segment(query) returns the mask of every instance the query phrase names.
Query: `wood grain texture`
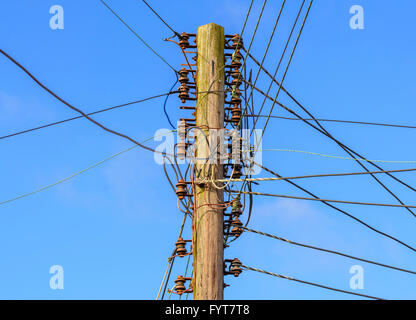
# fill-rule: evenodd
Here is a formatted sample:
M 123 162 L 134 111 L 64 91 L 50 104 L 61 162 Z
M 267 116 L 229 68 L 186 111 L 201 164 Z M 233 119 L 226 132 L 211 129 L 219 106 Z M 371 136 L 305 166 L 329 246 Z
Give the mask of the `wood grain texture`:
M 224 255 L 223 232 L 223 210 L 217 207 L 207 206 L 207 204 L 214 204 L 223 203 L 224 196 L 223 191 L 215 188 L 208 182 L 207 184 L 197 185 L 195 189 L 195 202 L 196 208 L 194 226 L 194 263 L 193 280 L 194 300 L 222 300 L 224 286 L 223 271 Z M 207 141 L 214 140 L 219 142 L 218 138 L 213 139 L 213 135 L 209 133 L 209 128 L 224 128 L 224 42 L 224 27 L 212 23 L 199 27 L 197 33 L 197 88 L 198 92 L 214 91 L 198 95 L 196 114 L 196 125 L 202 129 L 196 132 L 196 159 L 206 159 L 210 154 L 210 149 Z M 196 172 L 201 170 L 201 179 L 212 177 L 220 180 L 223 176 L 223 168 L 218 159 L 206 165 L 206 160 L 197 160 L 196 166 Z M 207 172 L 211 166 L 211 173 Z

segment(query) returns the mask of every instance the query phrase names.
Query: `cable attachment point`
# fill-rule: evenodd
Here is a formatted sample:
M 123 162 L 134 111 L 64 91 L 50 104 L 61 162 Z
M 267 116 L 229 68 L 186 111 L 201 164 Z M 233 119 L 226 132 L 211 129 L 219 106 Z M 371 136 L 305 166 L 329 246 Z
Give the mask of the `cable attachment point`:
M 225 259 L 224 268 L 224 275 L 234 275 L 234 277 L 238 277 L 242 272 L 242 264 L 238 258 L 233 258 L 235 259 Z M 227 263 L 229 263 L 228 267 L 228 271 L 227 268 Z
M 243 47 L 243 41 L 242 37 L 238 34 L 235 34 L 231 39 L 232 42 L 231 47 L 235 50 L 237 50 Z
M 232 114 L 231 118 L 231 122 L 237 125 L 240 123 L 242 113 L 241 109 L 237 106 L 236 106 L 232 108 L 231 113 Z
M 242 228 L 243 224 L 238 218 L 235 218 L 235 219 L 231 221 L 231 226 L 233 226 L 232 230 L 231 231 L 231 235 L 235 237 L 239 237 L 242 233 L 243 232 Z
M 178 89 L 179 92 L 178 97 L 180 98 L 182 103 L 185 103 L 189 98 L 189 86 L 185 83 L 181 83 L 181 84 Z
M 234 68 L 236 70 L 237 68 L 237 70 L 242 66 L 241 57 L 240 59 L 241 54 L 233 54 L 232 58 L 231 63 L 229 66 L 230 68 Z
M 188 252 L 186 248 L 186 244 L 187 242 L 191 242 L 191 240 L 185 240 L 182 238 L 180 236 L 175 244 L 176 250 L 175 248 L 176 255 L 180 257 L 184 257 L 184 256 L 188 255 Z
M 189 79 L 188 77 L 189 71 L 184 68 L 183 68 L 178 71 L 178 72 L 180 76 L 178 80 L 181 84 L 184 83 L 189 83 Z
M 240 199 L 240 195 L 238 195 L 234 200 L 232 205 L 232 209 L 231 213 L 233 216 L 234 217 L 239 218 L 241 216 L 242 212 L 242 205 Z
M 184 160 L 186 158 L 187 148 L 189 144 L 184 141 L 181 141 L 177 143 L 177 155 L 180 160 Z
M 175 284 L 174 290 L 175 290 L 177 294 L 181 295 L 184 293 L 191 293 L 193 292 L 192 285 L 192 281 L 190 284 L 188 289 L 186 289 L 185 285 L 186 281 L 190 281 L 193 279 L 190 277 L 184 277 L 179 275 L 175 281 L 174 281 L 176 285 Z M 169 289 L 168 291 L 170 291 Z
M 233 72 L 230 74 L 233 79 L 231 83 L 233 89 L 232 92 L 234 92 L 235 88 L 240 87 L 243 81 L 241 77 L 241 73 L 239 72 Z
M 189 35 L 187 33 L 183 32 L 180 34 L 180 38 L 179 45 L 183 50 L 189 47 Z
M 242 171 L 242 166 L 239 164 L 234 164 L 233 166 L 233 170 L 231 178 L 234 179 L 240 179 L 243 174 L 242 175 L 241 169 Z
M 184 199 L 185 196 L 189 196 L 191 195 L 187 194 L 187 184 L 191 182 L 186 182 L 181 179 L 180 179 L 176 185 L 176 193 L 178 197 L 180 200 Z
M 196 48 L 196 45 L 191 45 L 189 44 L 189 40 L 190 36 L 195 36 L 194 34 L 190 34 L 183 32 L 180 34 L 180 38 L 179 45 L 180 46 L 182 50 L 184 50 L 188 48 Z

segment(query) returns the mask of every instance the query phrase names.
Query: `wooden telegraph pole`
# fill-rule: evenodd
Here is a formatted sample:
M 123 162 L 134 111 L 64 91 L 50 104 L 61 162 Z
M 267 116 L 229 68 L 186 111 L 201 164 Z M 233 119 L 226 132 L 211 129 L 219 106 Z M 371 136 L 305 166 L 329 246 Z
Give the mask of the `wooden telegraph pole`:
M 196 157 L 195 172 L 194 180 L 213 179 L 221 179 L 223 175 L 223 168 L 220 164 L 220 157 L 213 163 L 207 159 L 210 155 L 210 149 L 207 141 L 210 141 L 209 129 L 219 129 L 224 127 L 224 46 L 225 42 L 224 33 L 224 28 L 213 23 L 198 27 L 197 33 L 197 89 L 196 124 L 199 129 L 195 131 L 196 135 L 195 152 Z M 223 210 L 217 204 L 222 204 L 224 199 L 223 190 L 215 188 L 211 182 L 195 185 L 194 240 L 193 253 L 194 257 L 193 286 L 193 295 L 195 300 L 223 300 L 224 275 Z M 199 171 L 201 176 L 197 177 Z

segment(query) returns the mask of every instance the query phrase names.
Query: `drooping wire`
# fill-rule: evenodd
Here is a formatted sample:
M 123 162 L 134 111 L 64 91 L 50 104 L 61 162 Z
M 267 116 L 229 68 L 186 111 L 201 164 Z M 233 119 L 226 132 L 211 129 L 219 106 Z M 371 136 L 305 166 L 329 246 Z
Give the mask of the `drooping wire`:
M 285 106 L 279 102 L 275 102 L 287 111 L 294 115 L 301 120 L 313 128 L 326 136 L 332 140 L 336 143 L 356 161 L 366 172 L 370 172 L 370 170 L 356 158 L 356 156 L 361 157 L 362 161 L 367 161 L 378 169 L 383 171 L 383 169 L 372 161 L 365 158 L 347 146 L 342 143 L 337 139 L 335 138 L 318 123 L 320 128 L 302 118 L 302 117 L 292 110 Z M 396 194 L 392 191 L 383 183 L 375 176 L 371 173 L 371 177 L 375 179 L 383 188 L 397 200 L 400 204 L 405 205 Z M 386 174 L 398 182 L 412 190 L 416 192 L 416 189 L 389 173 L 387 171 Z M 416 215 L 410 208 L 404 208 L 408 211 L 415 217 Z M 309 112 L 302 106 L 310 116 L 314 118 L 312 114 Z M 267 99 L 273 99 L 267 95 L 263 93 Z M 296 101 L 295 100 L 292 96 L 292 100 Z M 287 91 L 286 93 L 291 96 Z M 278 82 L 274 79 L 273 81 Z M 282 87 L 281 84 L 278 85 Z M 352 155 L 354 154 L 357 156 Z
M 181 35 L 172 28 L 158 13 L 146 2 L 148 1 L 142 0 L 151 11 L 166 25 L 178 38 L 181 38 Z
M 348 157 L 332 155 L 309 151 L 292 149 L 280 149 L 275 148 L 271 149 L 258 149 L 258 151 L 267 152 L 280 152 L 299 153 L 318 156 L 328 158 L 344 160 L 348 160 L 368 162 L 379 163 L 386 163 L 407 164 L 412 164 L 416 163 L 416 160 L 390 160 L 376 159 L 378 160 L 372 159 L 359 158 L 353 157 Z M 390 170 L 381 170 L 378 172 L 386 173 L 390 172 Z M 369 171 L 365 171 L 366 174 L 372 174 L 371 171 L 367 170 Z
M 175 259 L 176 255 L 175 257 L 176 247 L 173 251 L 172 256 L 173 257 L 169 259 L 169 270 L 168 274 L 162 294 L 161 300 L 163 300 L 169 281 L 171 273 Z M 187 214 L 184 214 L 184 216 L 178 237 L 181 237 L 185 224 L 187 216 Z M 159 298 L 160 291 L 159 289 L 159 293 L 158 296 Z M 163 285 L 163 281 L 161 286 L 162 287 Z
M 367 223 L 351 214 L 346 211 L 341 209 L 330 203 L 325 201 L 320 201 L 324 204 L 347 216 L 352 219 L 361 224 L 367 228 L 377 233 L 398 243 L 402 245 L 415 252 L 416 252 L 416 249 L 400 240 L 388 234 L 373 227 Z M 319 197 L 305 188 L 290 180 L 283 180 L 286 181 L 297 188 L 315 198 L 318 199 Z M 262 165 L 255 162 L 256 165 L 275 176 L 280 178 L 284 178 L 276 172 Z
M 279 194 L 275 194 L 256 192 L 241 191 L 241 192 L 237 190 L 228 190 L 228 192 L 230 192 L 248 194 L 263 196 L 283 198 L 290 199 L 304 200 L 313 201 L 327 202 L 347 204 L 361 205 L 372 206 L 379 206 L 388 207 L 403 208 L 401 207 L 410 208 L 416 208 L 416 205 L 407 205 L 395 204 L 379 203 L 363 202 L 353 201 L 341 200 L 327 199 L 315 198 L 296 196 L 285 195 Z
M 280 84 L 274 100 L 273 101 L 269 115 L 272 111 L 276 102 L 285 78 L 289 68 L 295 51 L 297 46 L 305 24 L 308 17 L 313 0 L 311 0 L 306 13 L 300 29 L 297 36 L 296 41 L 294 45 L 288 61 L 285 70 Z M 299 10 L 295 21 L 283 52 L 275 73 L 276 75 L 279 68 L 287 47 L 290 41 L 293 31 L 297 24 L 298 19 L 303 8 L 305 0 L 303 0 L 302 4 Z M 256 155 L 258 147 L 264 134 L 266 128 L 268 123 L 268 119 L 267 119 L 262 131 L 260 139 L 258 139 L 257 145 L 255 148 L 253 157 Z M 251 131 L 250 136 L 253 134 L 255 126 L 255 122 Z M 242 191 L 244 186 L 245 182 L 243 182 L 240 189 L 240 193 Z M 248 55 L 250 50 L 244 50 Z M 245 114 L 246 110 L 242 113 Z
M 258 272 L 266 274 L 280 278 L 305 284 L 322 288 L 333 291 L 359 296 L 372 299 L 379 300 L 386 300 L 381 298 L 380 298 L 368 295 L 362 294 L 344 290 L 331 287 L 307 281 L 301 280 L 291 277 L 278 274 L 267 271 L 261 269 L 250 267 L 243 265 L 242 266 L 244 269 Z
M 165 283 L 161 299 L 163 300 L 166 292 L 170 277 L 173 266 L 176 256 L 175 257 L 176 247 L 173 251 L 171 256 L 168 260 L 167 274 L 167 279 L 165 280 L 166 276 L 166 272 L 162 282 L 156 300 L 159 298 L 160 293 L 164 283 Z M 180 200 L 186 209 L 185 210 L 184 217 L 178 237 L 181 237 L 184 227 L 186 219 L 186 218 L 189 214 L 191 218 L 192 218 L 189 207 L 194 204 L 190 201 L 185 205 L 182 200 Z M 174 192 L 175 192 L 175 188 L 167 172 L 165 164 L 165 161 L 163 161 L 163 166 L 164 172 Z M 166 158 L 169 162 L 170 160 L 167 156 L 163 159 L 166 160 Z M 173 163 L 172 166 L 174 168 Z
M 247 52 L 250 52 L 256 33 L 262 17 L 267 0 L 264 0 L 258 19 L 256 23 L 256 25 L 253 34 L 251 38 Z M 242 67 L 243 68 L 245 68 L 247 59 L 244 59 L 244 61 Z M 237 81 L 239 81 L 241 77 L 241 73 L 240 72 L 237 78 Z M 241 187 L 241 191 L 244 187 L 245 183 L 242 183 Z M 248 107 L 247 103 L 246 103 L 244 111 Z M 241 118 L 238 125 L 240 124 L 243 118 Z M 239 41 L 236 49 L 237 50 L 239 43 Z M 250 4 L 250 8 L 251 10 L 251 6 Z M 242 32 L 241 35 L 242 37 Z
M 366 158 L 352 149 L 341 142 L 330 134 L 319 124 L 320 128 L 319 128 L 302 117 L 292 110 L 288 108 L 282 104 L 277 102 L 277 103 L 287 111 L 296 116 L 297 118 L 332 140 L 337 144 L 351 156 L 354 157 L 351 153 L 352 153 L 361 158 L 364 159 Z M 289 92 L 282 86 L 282 89 L 289 97 L 292 100 L 303 110 L 314 119 L 315 122 L 320 121 L 317 119 Z M 386 172 L 387 175 L 401 184 L 405 186 L 411 190 L 416 192 L 416 189 L 411 186 L 400 179 L 391 174 Z M 392 194 L 392 191 L 389 189 L 376 178 L 372 176 L 378 183 L 398 200 L 400 201 L 396 195 Z M 280 83 L 262 66 L 263 71 L 277 84 L 280 86 Z M 260 64 L 251 54 L 246 52 L 249 57 L 258 65 Z M 376 164 L 369 161 L 373 166 L 380 170 L 384 170 Z M 357 159 L 357 163 L 367 171 L 369 170 L 362 164 Z M 261 90 L 260 93 L 265 94 Z
M 313 3 L 313 0 L 310 1 L 310 2 L 306 13 L 300 29 L 297 36 L 296 41 L 293 48 L 288 61 L 286 68 L 283 75 L 277 92 L 271 107 L 270 106 L 269 116 L 270 116 L 276 103 L 277 99 L 286 76 L 292 60 L 296 49 L 303 30 L 306 22 L 309 15 L 310 10 Z M 268 117 L 264 125 L 261 135 L 263 137 L 264 134 L 268 123 L 270 118 Z
M 389 172 L 394 173 L 405 172 L 409 172 L 416 171 L 416 168 L 409 168 L 407 169 L 402 169 L 386 170 L 366 172 L 354 172 L 326 174 L 318 174 L 308 175 L 294 176 L 278 178 L 278 177 L 251 178 L 241 179 L 243 178 L 237 179 L 218 179 L 214 181 L 219 182 L 245 182 L 243 181 L 250 182 L 276 181 L 286 180 L 290 180 L 310 178 L 334 177 L 348 176 L 365 175 L 372 173 L 373 174 L 379 174 Z
M 233 57 L 240 45 L 240 42 L 242 38 L 246 25 L 249 16 L 252 8 L 253 2 L 255 0 L 251 0 L 250 6 L 246 15 L 245 19 L 236 48 L 232 56 Z M 255 28 L 253 34 L 251 38 L 249 47 L 248 51 L 250 51 L 250 49 L 257 31 L 258 26 L 260 22 L 267 0 L 264 0 L 262 8 L 260 14 L 257 20 Z M 226 236 L 224 242 L 225 243 L 227 243 L 229 231 L 230 229 L 230 224 L 227 228 L 226 232 Z M 242 67 L 243 70 L 246 70 L 246 59 L 244 58 L 243 57 L 244 61 Z M 245 100 L 246 106 L 247 108 L 247 99 L 246 99 Z M 240 74 L 237 80 L 238 81 L 240 77 Z M 246 94 L 245 94 L 245 99 L 246 98 Z M 226 84 L 228 81 L 227 79 Z M 233 170 L 234 172 L 234 167 Z M 232 173 L 231 176 L 232 178 Z
M 151 100 L 157 98 L 170 95 L 179 92 L 177 91 L 169 91 L 169 92 L 162 94 L 157 95 L 139 100 L 111 107 L 110 107 L 92 112 L 91 113 L 87 113 L 88 116 L 101 113 L 104 112 L 131 105 L 140 103 Z M 0 137 L 0 140 L 27 133 L 41 129 L 64 123 L 78 119 L 83 118 L 83 116 L 77 116 L 44 125 L 29 129 L 14 133 L 3 136 Z
M 371 122 L 357 121 L 347 120 L 333 119 L 329 119 L 317 118 L 316 120 L 320 122 L 332 122 L 336 123 L 357 124 L 363 125 L 382 126 L 398 128 L 416 129 L 416 126 L 398 124 L 380 123 Z M 270 118 L 273 118 L 287 120 L 292 120 L 299 121 L 302 119 L 292 117 L 288 117 L 271 115 Z M 243 115 L 246 117 L 269 117 L 266 115 L 262 115 L 259 114 L 255 115 Z M 304 118 L 304 120 L 311 121 L 315 119 L 309 118 Z
M 103 125 L 99 122 L 93 119 L 87 114 L 81 110 L 75 107 L 59 96 L 54 92 L 43 84 L 37 78 L 18 62 L 12 57 L 4 51 L 5 50 L 0 49 L 0 53 L 6 57 L 27 74 L 33 80 L 42 88 L 50 94 L 55 98 L 64 104 L 71 109 L 81 114 L 82 116 L 101 128 L 106 131 L 115 135 L 119 136 L 132 142 L 140 147 L 144 149 L 158 154 L 165 155 L 166 153 L 153 149 L 142 144 L 138 142 L 134 139 L 124 134 L 118 132 L 107 127 Z M 203 94 L 206 92 L 198 92 L 198 94 Z M 173 156 L 170 153 L 169 156 Z
M 144 149 L 153 152 L 158 153 L 162 153 L 144 145 L 138 142 L 134 139 L 124 134 L 120 133 L 108 128 L 97 121 L 93 119 L 81 110 L 73 106 L 55 93 L 50 89 L 43 84 L 32 74 L 24 67 L 18 62 L 8 54 L 1 49 L 0 48 L 0 53 L 6 57 L 16 65 L 22 70 L 30 77 L 41 87 L 55 98 L 67 106 L 71 109 L 79 113 L 84 117 L 104 130 L 115 135 L 122 137 L 134 143 Z
M 279 70 L 289 44 L 299 19 L 301 13 L 305 3 L 305 0 L 303 0 L 301 5 L 298 11 L 297 15 L 293 24 L 284 48 L 277 65 L 274 74 L 275 78 Z M 266 98 L 265 97 L 258 113 L 260 114 L 265 104 L 266 100 Z M 254 119 L 254 121 L 253 128 L 250 134 L 250 136 L 251 136 L 257 123 L 258 119 Z M 273 82 L 272 80 L 267 90 L 267 94 L 270 92 Z M 257 66 L 259 66 L 259 70 L 263 69 L 263 63 L 261 63 Z M 243 49 L 246 52 L 247 56 L 251 56 L 249 52 Z M 253 83 L 252 87 L 252 91 L 255 86 Z
M 121 155 L 138 147 L 139 146 L 135 145 L 133 146 L 128 148 L 121 151 L 102 160 L 80 171 L 69 176 L 58 181 L 43 187 L 37 189 L 31 192 L 23 194 L 7 200 L 3 201 L 0 202 L 0 206 L 9 203 L 38 193 L 70 180 L 75 177 L 96 167 L 108 161 Z M 153 136 L 153 137 L 147 139 L 141 142 L 144 143 L 156 137 L 157 136 Z M 172 132 L 176 131 L 175 129 L 174 131 L 170 131 Z
M 176 128 L 172 123 L 168 114 L 166 108 L 167 101 L 169 97 L 169 95 L 167 95 L 164 102 L 163 106 L 163 110 L 166 117 L 169 123 L 172 128 L 172 129 L 176 129 Z M 176 80 L 170 90 L 171 91 L 172 91 L 178 82 L 178 78 L 179 80 L 177 73 L 175 73 Z
M 262 69 L 260 68 L 262 67 L 265 60 L 273 38 L 274 37 L 277 26 L 280 20 L 280 18 L 286 2 L 286 0 L 283 0 L 273 28 L 272 32 L 270 36 L 261 62 L 261 67 L 260 65 L 256 75 L 253 86 L 255 86 L 259 77 L 260 73 Z M 247 99 L 249 101 L 252 96 L 253 92 L 253 88 L 252 88 L 249 95 Z M 253 128 L 254 130 L 254 125 Z
M 147 47 L 157 56 L 167 65 L 176 73 L 179 72 L 173 67 L 155 50 L 141 37 L 115 12 L 104 0 L 100 0 L 111 12 L 111 13 L 121 21 L 137 38 Z
M 278 240 L 294 245 L 311 249 L 329 253 L 338 255 L 355 260 L 362 261 L 371 264 L 387 268 L 412 274 L 416 274 L 416 271 L 400 268 L 393 266 L 373 261 L 366 259 L 361 258 L 346 254 L 338 251 L 321 248 L 315 246 L 299 243 L 274 235 L 260 231 L 251 229 L 246 227 L 241 227 L 246 231 L 257 234 L 272 238 Z

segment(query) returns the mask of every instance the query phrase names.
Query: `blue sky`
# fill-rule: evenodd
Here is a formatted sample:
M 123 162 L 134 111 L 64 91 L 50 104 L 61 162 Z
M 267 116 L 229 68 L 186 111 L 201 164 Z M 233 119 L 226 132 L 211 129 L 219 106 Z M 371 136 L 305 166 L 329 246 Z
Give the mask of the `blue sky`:
M 28 197 L 0 206 L 0 299 L 155 299 L 183 217 L 176 208 L 176 198 L 150 152 L 136 148 L 62 184 Z M 285 81 L 285 87 L 317 117 L 352 120 L 414 124 L 415 44 L 413 40 L 415 2 L 407 0 L 386 4 L 365 0 L 349 1 L 315 0 Z M 75 106 L 87 112 L 168 92 L 175 79 L 173 72 L 129 32 L 98 0 L 82 1 L 53 1 L 5 0 L 0 3 L 0 46 L 35 74 L 42 82 Z M 127 141 L 106 132 L 84 119 L 75 121 L 0 141 L 0 202 L 56 182 L 132 145 Z M 287 238 L 410 269 L 416 269 L 416 253 L 369 230 L 320 203 L 256 197 L 250 227 Z M 364 289 L 356 292 L 392 299 L 415 299 L 416 278 L 411 275 L 293 246 L 253 234 L 245 234 L 225 252 L 227 258 L 239 257 L 243 264 L 349 291 L 350 267 L 359 263 L 364 269 Z M 0 136 L 77 115 L 44 91 L 7 59 L 0 56 Z M 250 1 L 167 1 L 149 1 L 175 29 L 192 33 L 200 25 L 213 22 L 224 26 L 227 34 L 239 33 Z M 332 134 L 370 159 L 416 160 L 413 130 L 341 124 L 323 123 Z M 247 271 L 238 278 L 226 278 L 225 299 L 349 299 L 354 297 Z M 163 98 L 93 116 L 105 125 L 142 141 L 154 135 L 156 129 L 169 127 L 162 109 Z M 163 40 L 172 34 L 139 0 L 107 1 L 151 45 L 176 68 L 184 61 L 177 47 Z M 345 155 L 336 145 L 301 122 L 271 119 L 262 145 L 266 148 L 297 149 L 337 155 Z M 322 197 L 347 200 L 397 203 L 371 177 L 361 176 L 303 180 L 298 182 Z M 284 176 L 318 173 L 349 172 L 361 170 L 355 162 L 291 153 L 269 152 L 263 154 L 263 164 Z M 342 208 L 378 228 L 414 246 L 415 219 L 403 208 L 364 207 L 339 204 Z M 274 71 L 300 1 L 289 1 L 264 66 Z M 281 2 L 269 0 L 253 44 L 252 54 L 261 60 Z M 305 195 L 285 182 L 263 182 L 255 191 L 294 195 Z M 349 8 L 356 3 L 364 7 L 365 30 L 351 30 Z M 65 30 L 51 30 L 49 8 L 57 3 L 64 8 Z M 49 268 L 53 265 L 63 265 L 65 290 L 51 290 Z M 379 177 L 407 203 L 415 204 L 413 192 L 387 177 Z M 256 0 L 243 38 L 249 43 L 262 3 Z M 167 107 L 173 120 L 183 116 L 178 99 L 172 95 Z M 179 261 L 172 272 L 172 280 L 184 272 L 185 262 Z M 411 186 L 416 185 L 415 173 L 399 173 Z M 257 86 L 266 90 L 270 81 L 262 73 Z M 409 164 L 381 164 L 386 169 L 413 167 Z M 282 94 L 281 101 L 298 112 L 297 106 Z M 285 111 L 276 107 L 273 114 L 288 116 Z M 261 103 L 261 96 L 254 95 L 255 102 Z M 248 66 L 256 72 L 256 66 L 249 61 Z M 189 239 L 190 228 L 187 224 L 185 233 Z

